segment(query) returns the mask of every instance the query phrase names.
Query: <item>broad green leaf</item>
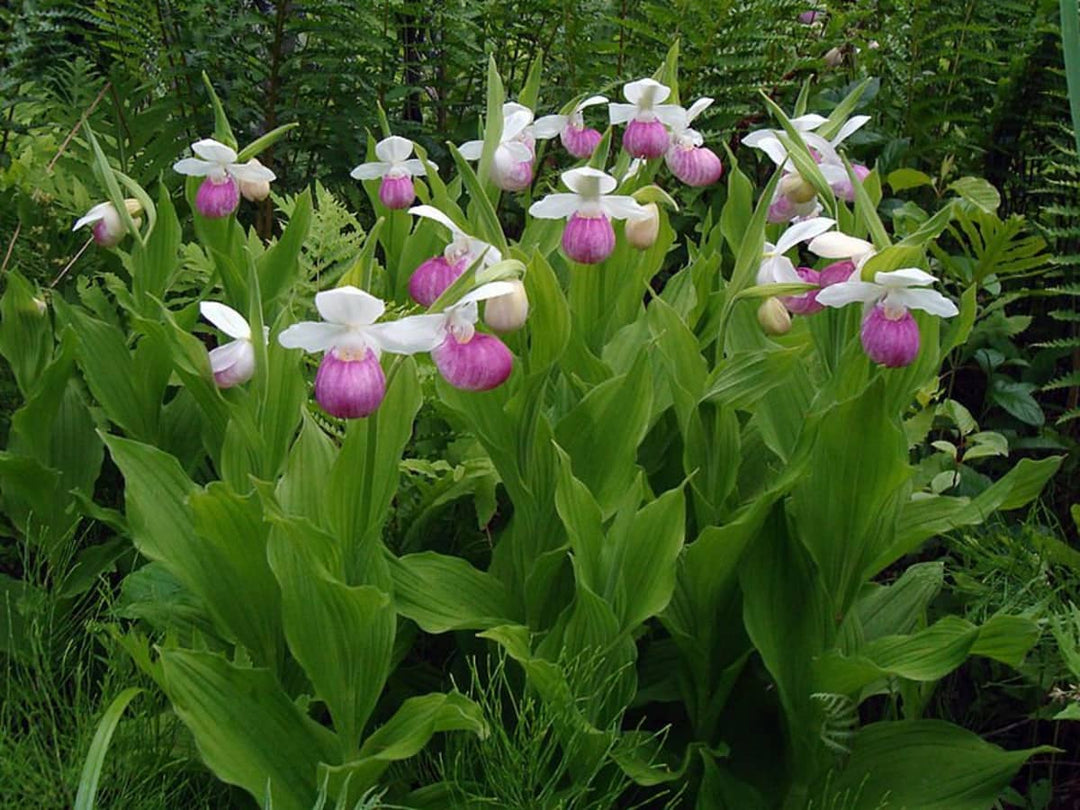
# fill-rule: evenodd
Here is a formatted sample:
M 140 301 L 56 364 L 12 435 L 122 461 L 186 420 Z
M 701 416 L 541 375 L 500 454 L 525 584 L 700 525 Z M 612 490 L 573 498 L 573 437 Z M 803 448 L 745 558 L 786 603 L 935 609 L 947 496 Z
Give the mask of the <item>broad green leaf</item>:
M 484 192 L 480 181 L 470 165 L 460 154 L 454 145 L 448 143 L 448 148 L 470 199 L 469 213 L 471 222 L 475 225 L 475 230 L 469 232 L 494 246 L 506 257 L 508 250 L 506 240 L 492 201 Z M 501 114 L 500 112 L 499 125 L 501 131 Z
M 337 448 L 312 417 L 305 412 L 302 416 L 301 428 L 288 456 L 284 473 L 278 481 L 276 493 L 277 500 L 286 513 L 305 517 L 321 528 L 328 528 L 325 506 L 325 483 L 337 455 Z
M 334 761 L 336 752 L 332 734 L 309 719 L 291 700 L 268 670 L 236 666 L 218 654 L 167 648 L 160 653 L 166 692 L 177 714 L 192 733 L 202 758 L 219 779 L 240 786 L 255 798 L 263 798 L 269 782 L 274 810 L 310 810 L 317 796 L 316 778 L 319 762 Z
M 894 192 L 898 192 L 913 188 L 929 185 L 933 184 L 933 179 L 925 173 L 914 169 L 906 168 L 902 168 L 890 172 L 886 178 L 886 183 L 891 187 Z
M 867 78 L 854 87 L 848 94 L 831 112 L 826 122 L 817 128 L 816 132 L 825 138 L 830 140 L 836 136 L 845 121 L 851 116 L 863 94 L 874 80 Z
M 866 642 L 884 636 L 910 633 L 921 622 L 930 603 L 940 591 L 944 578 L 944 566 L 942 562 L 928 562 L 912 565 L 892 584 L 885 586 L 869 584 L 854 606 Z
M 565 297 L 556 277 L 548 262 L 536 251 L 530 260 L 524 282 L 530 303 L 530 310 L 527 326 L 529 338 L 529 349 L 525 359 L 526 374 L 536 374 L 545 371 L 562 356 L 569 339 L 570 327 L 570 315 Z
M 718 365 L 706 387 L 704 399 L 718 403 L 734 410 L 745 410 L 758 403 L 764 394 L 785 383 L 788 379 L 790 370 L 797 364 L 802 353 L 800 348 L 736 352 Z
M 145 246 L 137 243 L 132 254 L 132 278 L 133 292 L 140 307 L 146 307 L 143 311 L 150 312 L 145 296 L 162 299 L 180 268 L 179 252 L 181 241 L 181 230 L 169 190 L 164 183 L 160 183 L 157 207 L 157 222 L 147 238 Z
M 984 741 L 971 732 L 939 720 L 873 723 L 861 729 L 856 737 L 852 753 L 834 788 L 837 793 L 846 790 L 857 799 L 851 810 L 876 810 L 882 806 L 928 810 L 985 810 L 992 805 L 1023 763 L 1034 754 L 1054 751 L 1048 747 L 1006 751 Z
M 272 320 L 276 312 L 274 305 L 279 296 L 291 290 L 299 280 L 300 272 L 299 255 L 310 230 L 313 214 L 311 189 L 305 189 L 296 199 L 288 224 L 274 244 L 260 256 L 256 263 L 264 309 L 267 319 Z
M 994 186 L 983 178 L 967 176 L 959 178 L 951 183 L 947 188 L 983 212 L 990 214 L 995 212 L 1001 204 L 1000 194 Z
M 621 537 L 613 528 L 607 544 L 609 581 L 614 576 L 618 577 L 612 602 L 623 630 L 632 631 L 648 619 L 664 610 L 670 602 L 675 587 L 676 563 L 683 546 L 685 501 L 681 488 L 667 492 L 638 511 Z
M 11 367 L 18 387 L 24 398 L 29 396 L 37 383 L 41 373 L 51 358 L 53 347 L 53 334 L 45 302 L 37 297 L 35 288 L 16 270 L 10 270 L 7 275 L 6 288 L 0 302 L 0 351 Z
M 753 186 L 737 165 L 729 172 L 727 197 L 720 215 L 720 225 L 721 231 L 732 255 L 738 255 L 750 225 L 754 210 L 753 205 Z
M 455 148 L 451 145 L 450 150 L 469 191 L 474 206 L 491 205 L 498 197 L 498 190 L 491 180 L 495 151 L 501 140 L 503 125 L 503 105 L 505 101 L 505 90 L 495 62 L 494 55 L 489 55 L 487 70 L 485 117 L 485 126 L 483 136 L 484 146 L 475 176 L 478 181 L 475 191 L 481 192 L 485 203 L 482 203 L 469 184 L 469 179 L 461 168 L 461 162 Z M 505 254 L 505 245 L 500 246 Z M 488 239 L 493 244 L 500 245 Z
M 414 621 L 426 632 L 435 634 L 464 629 L 486 629 L 515 620 L 503 583 L 489 574 L 475 568 L 462 558 L 429 552 L 390 558 L 390 568 L 394 589 L 394 606 L 400 614 Z

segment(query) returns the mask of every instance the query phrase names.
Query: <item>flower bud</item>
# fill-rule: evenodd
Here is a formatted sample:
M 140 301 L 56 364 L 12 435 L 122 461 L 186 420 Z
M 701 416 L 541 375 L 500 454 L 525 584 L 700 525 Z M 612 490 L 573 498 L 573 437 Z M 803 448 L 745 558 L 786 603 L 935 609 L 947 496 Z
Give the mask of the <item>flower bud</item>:
M 779 185 L 780 194 L 795 204 L 801 204 L 809 202 L 816 196 L 816 189 L 797 172 L 790 172 L 783 176 Z
M 706 147 L 674 145 L 666 154 L 666 164 L 676 178 L 690 186 L 697 187 L 709 185 L 717 181 L 722 174 L 723 168 L 720 160 L 712 150 Z
M 410 296 L 419 304 L 426 307 L 431 306 L 446 289 L 467 269 L 467 258 L 454 263 L 449 262 L 442 254 L 427 260 L 417 267 L 411 276 L 408 284 Z
M 509 332 L 521 328 L 525 323 L 529 309 L 529 303 L 524 284 L 519 280 L 512 280 L 515 291 L 487 300 L 484 305 L 484 321 L 492 329 L 498 332 Z
M 453 386 L 460 389 L 474 391 L 485 391 L 496 387 L 506 380 L 512 370 L 513 356 L 507 347 L 496 337 L 482 333 L 476 332 L 467 340 L 462 342 L 452 334 L 447 335 L 442 344 L 431 352 L 431 356 L 440 374 Z
M 388 208 L 394 210 L 406 209 L 415 201 L 415 190 L 412 177 L 408 174 L 397 175 L 387 174 L 382 178 L 378 192 L 380 202 Z
M 562 246 L 565 253 L 572 260 L 586 264 L 595 264 L 603 261 L 613 252 L 615 245 L 615 236 L 613 228 L 607 216 L 603 215 L 592 217 L 583 216 L 579 213 L 574 213 L 568 221 L 562 234 Z
M 837 47 L 832 47 L 824 56 L 824 62 L 828 67 L 835 68 L 843 64 L 844 60 L 844 55 L 841 49 Z
M 200 215 L 207 218 L 222 218 L 230 215 L 238 208 L 240 196 L 238 184 L 234 178 L 228 176 L 223 180 L 219 181 L 207 176 L 200 185 L 196 195 L 195 208 Z
M 646 121 L 635 119 L 629 122 L 623 135 L 622 144 L 625 150 L 634 157 L 648 159 L 662 157 L 667 150 L 670 142 L 669 134 L 663 123 L 658 120 Z
M 771 297 L 764 300 L 758 309 L 757 314 L 758 321 L 765 333 L 774 336 L 786 334 L 791 329 L 791 317 L 784 305 L 777 297 Z
M 32 300 L 33 309 L 32 312 L 39 316 L 44 316 L 47 311 L 47 305 L 46 301 L 35 296 Z
M 918 325 L 911 313 L 906 309 L 892 318 L 883 304 L 877 304 L 866 315 L 862 324 L 860 335 L 863 348 L 872 361 L 891 368 L 908 366 L 917 357 L 920 346 L 920 335 Z
M 602 137 L 600 132 L 593 128 L 576 127 L 572 124 L 568 124 L 559 135 L 564 148 L 573 156 L 580 159 L 585 159 L 591 157 Z
M 658 238 L 660 222 L 659 210 L 655 202 L 643 206 L 644 214 L 640 216 L 628 218 L 625 223 L 625 233 L 629 244 L 639 250 L 645 250 L 653 246 Z
M 256 361 L 254 348 L 251 342 L 246 340 L 235 340 L 211 350 L 208 357 L 215 382 L 219 388 L 226 389 L 242 384 L 251 379 L 254 374 L 256 366 Z
M 336 348 L 326 352 L 320 365 L 315 379 L 315 398 L 324 411 L 333 416 L 346 419 L 365 417 L 374 412 L 382 402 L 386 392 L 386 379 L 379 360 L 371 349 L 364 349 L 362 354 Z
M 263 180 L 259 181 L 239 180 L 239 188 L 241 196 L 245 199 L 251 202 L 260 202 L 264 200 L 269 196 L 270 190 L 270 185 L 269 181 Z M 264 166 L 256 158 L 252 158 L 248 164 L 258 167 Z

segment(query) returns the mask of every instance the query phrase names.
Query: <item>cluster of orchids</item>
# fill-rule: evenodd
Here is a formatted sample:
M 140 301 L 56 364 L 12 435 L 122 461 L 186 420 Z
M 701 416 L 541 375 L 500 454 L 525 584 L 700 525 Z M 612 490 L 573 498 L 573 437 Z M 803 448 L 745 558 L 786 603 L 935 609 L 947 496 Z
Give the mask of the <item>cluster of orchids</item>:
M 832 218 L 816 217 L 790 226 L 774 244 L 767 243 L 757 276 L 757 284 L 811 284 L 812 289 L 798 295 L 767 299 L 758 310 L 759 322 L 768 333 L 781 334 L 791 328 L 790 314 L 811 316 L 827 307 L 839 308 L 853 303 L 862 303 L 864 308 L 860 336 L 863 348 L 870 360 L 889 368 L 908 366 L 918 356 L 921 332 L 910 310 L 918 309 L 940 317 L 951 317 L 959 314 L 956 305 L 940 293 L 927 287 L 938 280 L 917 267 L 874 273 L 871 280 L 863 279 L 863 267 L 875 252 L 871 243 L 831 229 L 837 224 Z M 803 242 L 808 242 L 807 250 L 820 258 L 834 260 L 820 270 L 794 264 L 785 254 Z

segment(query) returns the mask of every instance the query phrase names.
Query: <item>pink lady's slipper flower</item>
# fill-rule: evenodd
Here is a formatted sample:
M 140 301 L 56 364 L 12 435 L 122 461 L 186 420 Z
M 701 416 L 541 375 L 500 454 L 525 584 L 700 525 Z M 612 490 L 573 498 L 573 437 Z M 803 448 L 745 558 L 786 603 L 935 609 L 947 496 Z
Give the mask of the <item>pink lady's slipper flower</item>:
M 375 411 L 385 396 L 387 382 L 378 357 L 383 350 L 398 354 L 410 354 L 429 350 L 430 330 L 420 327 L 414 317 L 378 324 L 374 322 L 385 312 L 385 302 L 351 285 L 317 293 L 314 302 L 324 322 L 300 322 L 289 327 L 277 337 L 284 348 L 300 348 L 311 353 L 324 352 L 315 380 L 315 399 L 329 415 L 344 418 L 362 418 Z
M 665 158 L 668 168 L 676 178 L 690 186 L 696 187 L 709 185 L 715 182 L 721 177 L 723 169 L 720 159 L 711 149 L 703 146 L 704 140 L 701 134 L 688 126 L 692 121 L 713 103 L 713 98 L 704 97 L 696 101 L 686 112 L 684 119 L 672 127 L 671 144 L 666 153 Z
M 809 10 L 803 12 L 798 15 L 798 21 L 803 24 L 807 25 L 811 25 L 825 18 L 825 12 L 816 10 Z
M 74 224 L 72 231 L 87 225 L 92 225 L 92 237 L 96 244 L 102 247 L 114 247 L 126 234 L 126 227 L 116 207 L 110 202 L 103 202 L 94 206 Z M 141 222 L 137 215 L 142 214 L 142 208 L 139 202 L 132 198 L 124 199 L 125 206 L 132 219 L 137 228 Z
M 888 367 L 901 367 L 909 365 L 918 355 L 920 344 L 919 328 L 910 312 L 911 309 L 919 309 L 941 317 L 951 317 L 959 314 L 955 304 L 935 290 L 921 289 L 937 281 L 934 276 L 915 268 L 906 268 L 888 272 L 876 272 L 873 282 L 851 280 L 833 285 L 820 291 L 817 296 L 818 302 L 826 306 L 839 307 L 860 301 L 864 306 L 864 316 L 860 335 L 863 348 L 872 361 Z
M 381 182 L 378 192 L 379 200 L 389 209 L 404 209 L 409 207 L 415 199 L 413 176 L 424 176 L 427 170 L 422 160 L 411 157 L 414 147 L 413 142 L 405 138 L 397 136 L 390 136 L 380 141 L 374 148 L 378 160 L 359 165 L 350 172 L 351 178 L 359 180 L 370 180 L 381 178 Z
M 271 182 L 277 177 L 271 170 L 254 161 L 241 164 L 237 163 L 237 153 L 232 148 L 213 139 L 202 139 L 191 146 L 192 150 L 197 157 L 180 159 L 173 167 L 174 171 L 187 176 L 205 177 L 196 194 L 195 206 L 198 213 L 207 218 L 221 218 L 232 214 L 238 206 L 240 197 L 239 180 L 251 183 Z
M 499 144 L 495 149 L 492 170 L 492 179 L 496 186 L 505 191 L 521 191 L 532 183 L 535 134 L 531 129 L 534 113 L 523 105 L 507 102 L 503 107 L 503 126 Z M 480 139 L 461 144 L 459 152 L 466 160 L 479 160 L 483 151 L 484 142 Z
M 561 173 L 562 182 L 573 192 L 552 194 L 532 204 L 528 212 L 533 216 L 544 219 L 568 219 L 562 237 L 563 250 L 570 259 L 587 264 L 599 263 L 611 254 L 615 246 L 615 234 L 610 219 L 624 219 L 647 214 L 641 205 L 630 196 L 611 196 L 618 184 L 614 177 L 596 169 L 584 167 Z
M 663 156 L 669 147 L 670 139 L 667 127 L 685 127 L 686 111 L 676 105 L 663 104 L 670 94 L 670 88 L 650 78 L 627 83 L 623 89 L 624 96 L 629 103 L 609 103 L 609 114 L 611 125 L 627 123 L 622 142 L 627 152 L 635 157 L 649 159 Z
M 203 317 L 233 340 L 217 347 L 209 352 L 209 362 L 217 386 L 224 389 L 245 383 L 253 376 L 255 369 L 255 356 L 250 325 L 242 315 L 227 305 L 217 302 L 204 301 L 200 303 L 200 312 Z M 264 343 L 270 330 L 264 327 Z
M 800 277 L 793 263 L 785 254 L 801 242 L 814 238 L 835 225 L 835 221 L 828 218 L 814 218 L 791 226 L 780 236 L 776 244 L 765 242 L 761 265 L 758 270 L 756 279 L 757 285 L 792 283 L 803 283 L 804 279 Z
M 403 320 L 414 322 L 413 332 L 426 335 L 427 345 L 423 350 L 430 351 L 432 359 L 442 377 L 456 388 L 473 391 L 485 391 L 496 387 L 506 380 L 512 371 L 513 356 L 509 349 L 495 336 L 475 331 L 475 325 L 478 320 L 478 302 L 495 300 L 516 294 L 518 288 L 514 281 L 498 281 L 485 284 L 471 291 L 442 313 L 414 316 Z
M 501 254 L 493 245 L 464 233 L 445 213 L 432 206 L 422 205 L 410 208 L 408 213 L 430 219 L 444 226 L 451 232 L 452 240 L 441 255 L 430 258 L 419 265 L 409 279 L 409 292 L 414 301 L 425 307 L 431 306 L 445 290 L 475 262 L 479 259 L 483 268 L 502 260 Z
M 595 94 L 576 105 L 569 115 L 551 115 L 542 117 L 536 120 L 533 127 L 536 137 L 545 138 L 559 136 L 564 147 L 574 158 L 585 159 L 591 157 L 602 137 L 599 131 L 585 126 L 583 112 L 586 108 L 609 102 L 605 96 Z

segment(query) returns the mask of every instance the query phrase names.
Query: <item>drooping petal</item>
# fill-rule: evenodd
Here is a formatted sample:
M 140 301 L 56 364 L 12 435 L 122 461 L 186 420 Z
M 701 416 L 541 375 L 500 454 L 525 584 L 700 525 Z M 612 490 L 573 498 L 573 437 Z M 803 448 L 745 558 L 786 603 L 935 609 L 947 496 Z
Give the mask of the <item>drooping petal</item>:
M 867 241 L 849 236 L 837 231 L 822 234 L 813 239 L 808 246 L 809 250 L 820 257 L 836 259 L 859 257 L 874 251 L 874 246 Z
M 385 305 L 383 301 L 370 294 L 351 285 L 341 287 L 316 293 L 315 305 L 322 318 L 329 323 L 343 325 L 365 325 L 374 323 L 385 311 Z
M 517 104 L 518 108 L 513 110 L 510 114 L 504 116 L 503 129 L 501 139 L 503 143 L 513 140 L 523 133 L 526 128 L 532 123 L 533 117 L 533 112 Z
M 348 327 L 329 323 L 305 321 L 293 325 L 284 330 L 278 337 L 279 344 L 288 349 L 299 348 L 310 353 L 317 353 L 325 351 L 333 346 L 349 331 Z
M 935 277 L 917 268 L 903 268 L 893 271 L 875 273 L 875 282 L 880 285 L 897 288 L 926 286 L 938 281 Z
M 569 120 L 567 116 L 559 115 L 548 115 L 540 118 L 535 121 L 533 125 L 533 132 L 535 136 L 540 139 L 548 139 L 558 136 L 566 126 Z
M 600 203 L 602 211 L 609 217 L 613 219 L 625 219 L 645 216 L 646 212 L 643 206 L 636 201 L 633 197 L 620 195 L 611 195 L 602 197 Z
M 510 141 L 512 142 L 502 143 L 496 150 L 496 161 L 505 160 L 509 163 L 513 163 L 530 162 L 534 155 L 524 143 L 517 141 Z
M 790 119 L 794 128 L 801 132 L 807 132 L 816 129 L 826 122 L 826 118 L 820 115 L 810 113 Z
M 400 162 L 399 166 L 407 171 L 411 176 L 425 176 L 428 171 L 423 161 L 414 158 Z M 437 170 L 437 166 L 432 163 L 431 165 Z
M 907 288 L 890 290 L 885 297 L 884 301 L 885 307 L 904 307 L 908 309 L 919 309 L 940 317 L 952 317 L 957 315 L 959 310 L 953 302 L 935 290 Z
M 650 78 L 644 78 L 624 85 L 623 90 L 624 97 L 632 104 L 640 108 L 649 107 L 662 103 L 667 99 L 671 92 L 670 88 Z
M 513 281 L 496 281 L 484 284 L 471 291 L 456 302 L 454 306 L 456 307 L 497 297 L 514 293 L 518 289 Z
M 251 329 L 245 318 L 234 309 L 223 303 L 211 301 L 202 301 L 200 305 L 200 313 L 212 324 L 227 335 L 235 339 L 251 340 Z
M 778 166 L 782 166 L 788 159 L 787 150 L 771 130 L 758 130 L 747 135 L 741 142 L 745 145 L 762 151 Z
M 612 125 L 624 124 L 633 119 L 637 112 L 637 108 L 634 104 L 614 103 L 609 103 L 608 107 L 609 113 L 609 120 Z
M 803 139 L 806 144 L 816 155 L 818 164 L 834 164 L 842 166 L 842 161 L 831 143 L 816 133 L 809 132 L 803 134 Z
M 689 127 L 689 120 L 685 109 L 677 105 L 657 105 L 652 108 L 652 110 L 658 120 L 677 131 Z
M 243 164 L 235 163 L 229 164 L 227 169 L 228 173 L 241 182 L 255 183 L 264 182 L 273 182 L 276 178 L 275 173 L 271 170 L 255 160 Z
M 479 160 L 482 155 L 484 142 L 481 140 L 474 140 L 463 143 L 458 149 L 461 156 L 467 160 Z
M 221 165 L 226 165 L 237 161 L 237 153 L 232 148 L 216 140 L 208 138 L 194 143 L 191 148 L 194 154 L 207 161 Z
M 800 283 L 804 280 L 799 276 L 791 260 L 781 255 L 774 255 L 762 261 L 755 280 L 758 285 L 788 283 Z
M 445 324 L 446 318 L 444 314 L 423 314 L 401 318 L 397 320 L 374 325 L 367 330 L 367 334 L 378 343 L 383 350 L 390 353 L 408 355 L 424 352 L 429 352 L 441 344 L 445 336 Z
M 842 125 L 838 133 L 832 140 L 833 147 L 841 143 L 848 137 L 867 123 L 872 118 L 867 115 L 858 115 L 850 118 Z
M 818 293 L 817 302 L 832 307 L 841 307 L 855 302 L 869 303 L 881 298 L 884 292 L 881 287 L 873 283 L 856 280 L 834 284 L 823 289 Z
M 408 209 L 408 213 L 430 219 L 448 228 L 454 236 L 464 235 L 463 231 L 443 212 L 433 206 L 427 205 L 420 205 Z
M 220 164 L 215 163 L 195 158 L 185 158 L 180 160 L 173 165 L 173 170 L 178 173 L 188 176 L 202 177 L 214 172 L 219 172 L 221 168 Z
M 593 95 L 578 104 L 575 108 L 575 112 L 579 112 L 589 107 L 607 103 L 608 101 L 607 97 L 600 95 Z
M 589 167 L 580 167 L 562 173 L 561 178 L 564 184 L 573 191 L 585 197 L 595 197 L 600 195 L 609 194 L 619 185 L 615 178 L 600 170 Z
M 390 136 L 376 143 L 375 152 L 380 161 L 391 163 L 398 163 L 407 159 L 413 153 L 413 143 L 408 139 L 398 136 Z
M 371 162 L 362 164 L 356 167 L 350 172 L 350 176 L 354 179 L 359 180 L 372 180 L 382 177 L 390 171 L 391 166 L 389 163 L 381 162 Z
M 83 226 L 106 218 L 111 209 L 116 210 L 111 202 L 103 202 L 92 207 L 84 216 L 77 220 L 72 230 L 76 230 Z
M 807 220 L 793 225 L 784 232 L 779 238 L 774 253 L 783 254 L 799 243 L 818 236 L 828 230 L 836 224 L 834 219 L 822 217 Z
M 545 219 L 564 219 L 576 213 L 581 199 L 577 194 L 565 193 L 555 193 L 535 202 L 529 207 L 529 214 L 534 217 Z
M 696 100 L 686 111 L 686 118 L 687 122 L 691 122 L 714 102 L 714 99 L 710 97 L 703 97 Z

